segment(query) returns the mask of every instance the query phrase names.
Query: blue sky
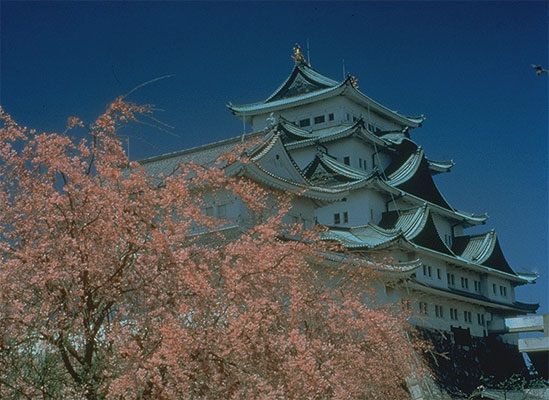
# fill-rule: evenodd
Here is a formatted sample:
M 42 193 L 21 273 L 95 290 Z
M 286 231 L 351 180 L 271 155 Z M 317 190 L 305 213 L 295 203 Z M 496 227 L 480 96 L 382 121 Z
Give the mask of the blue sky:
M 241 134 L 243 124 L 224 107 L 228 101 L 238 104 L 264 100 L 292 71 L 291 49 L 297 41 L 305 48 L 309 39 L 312 66 L 325 75 L 340 80 L 344 62 L 345 70 L 358 78 L 361 91 L 390 108 L 406 115 L 426 114 L 426 123 L 411 134 L 431 159 L 453 159 L 456 163 L 451 173 L 437 176 L 436 182 L 453 207 L 477 213 L 487 212 L 491 218 L 481 230 L 496 229 L 507 259 L 515 269 L 540 272 L 538 284 L 518 289 L 519 300 L 542 303 L 541 312 L 549 312 L 548 222 L 548 75 L 536 76 L 531 64 L 549 65 L 548 46 L 548 2 L 322 2 L 316 3 L 156 2 L 0 2 L 0 104 L 21 123 L 45 131 L 63 131 L 67 116 L 77 115 L 90 123 L 112 99 L 153 78 L 173 73 L 174 77 L 146 86 L 130 96 L 131 101 L 154 104 L 160 109 L 155 116 L 174 127 L 171 134 L 141 126 L 124 133 L 130 136 L 131 159 L 140 159 Z

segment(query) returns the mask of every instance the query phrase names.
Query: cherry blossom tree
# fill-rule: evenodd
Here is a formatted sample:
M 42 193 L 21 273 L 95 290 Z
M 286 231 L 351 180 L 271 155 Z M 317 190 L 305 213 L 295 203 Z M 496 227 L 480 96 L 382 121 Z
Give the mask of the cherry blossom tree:
M 172 176 L 151 177 L 136 163 L 129 163 L 116 134 L 118 127 L 150 112 L 150 108 L 131 104 L 120 97 L 89 127 L 77 118 L 69 118 L 67 130 L 61 134 L 41 133 L 20 126 L 0 109 L 0 391 L 0 398 L 49 399 L 350 399 L 354 398 L 391 399 L 408 398 L 403 381 L 418 365 L 406 332 L 406 316 L 366 300 L 373 269 L 356 263 L 326 262 L 326 254 L 342 254 L 317 239 L 317 233 L 284 222 L 284 215 L 291 206 L 291 196 L 280 192 L 274 208 L 272 194 L 251 181 L 226 175 L 222 166 L 236 161 L 247 162 L 242 152 L 228 154 L 213 168 L 182 164 Z M 206 197 L 229 192 L 247 207 L 250 224 L 238 226 L 207 216 L 203 209 Z M 68 135 L 85 131 L 87 135 L 79 141 Z

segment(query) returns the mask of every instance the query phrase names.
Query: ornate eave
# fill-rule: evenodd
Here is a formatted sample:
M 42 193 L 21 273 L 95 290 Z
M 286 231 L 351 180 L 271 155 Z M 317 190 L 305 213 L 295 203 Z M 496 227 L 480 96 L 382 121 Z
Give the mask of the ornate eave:
M 394 247 L 400 247 L 406 250 L 415 250 L 457 265 L 467 267 L 477 271 L 501 276 L 518 284 L 533 283 L 536 277 L 529 274 L 516 274 L 507 264 L 503 265 L 491 263 L 485 264 L 462 257 L 447 247 L 438 234 L 428 206 L 426 205 L 417 209 L 412 209 L 401 212 L 396 211 L 385 213 L 378 226 L 371 223 L 364 226 L 348 228 L 332 227 L 323 239 L 336 241 L 349 250 L 363 250 L 384 249 Z
M 325 143 L 347 137 L 354 136 L 369 143 L 385 148 L 389 145 L 388 143 L 366 129 L 364 125 L 364 121 L 360 119 L 356 121 L 351 125 L 341 127 L 339 126 L 318 131 L 307 130 L 300 128 L 288 121 L 282 119 L 277 126 L 277 130 L 281 131 L 287 139 L 285 144 L 287 148 L 291 150 L 311 146 L 320 143 Z
M 330 178 L 337 181 L 344 182 L 354 182 L 370 178 L 377 174 L 377 170 L 370 173 L 365 173 L 365 172 L 337 162 L 337 161 L 327 154 L 322 152 L 317 152 L 314 159 L 304 168 L 303 173 L 310 181 L 317 181 L 326 178 Z
M 382 179 L 382 175 L 376 169 L 369 173 L 364 171 L 355 169 L 340 162 L 323 152 L 319 152 L 311 162 L 305 167 L 304 172 L 305 176 L 310 177 L 314 174 L 314 169 L 320 165 L 329 173 L 339 176 L 341 181 L 350 189 L 356 190 L 364 187 L 368 187 L 397 197 L 393 199 L 406 199 L 417 206 L 428 205 L 430 210 L 444 217 L 463 222 L 463 226 L 471 226 L 484 224 L 488 217 L 485 215 L 477 215 L 439 205 L 423 197 L 407 192 L 397 185 L 391 185 L 389 181 Z M 421 161 L 422 152 L 420 148 L 411 158 L 416 157 L 416 159 L 411 161 L 400 171 L 395 175 L 407 177 L 406 180 L 414 175 Z
M 370 249 L 402 239 L 415 246 L 424 247 L 437 252 L 448 255 L 453 256 L 453 254 L 440 239 L 428 208 L 425 204 L 424 206 L 416 209 L 412 209 L 400 212 L 390 212 L 384 213 L 382 219 L 378 225 L 370 223 L 364 226 L 356 227 L 347 229 L 331 228 L 330 233 L 326 238 L 338 241 L 346 247 L 358 249 L 363 248 Z
M 428 159 L 427 160 L 428 164 L 431 171 L 433 175 L 435 175 L 439 173 L 448 172 L 452 169 L 451 168 L 456 164 L 452 161 L 454 160 L 446 161 L 436 161 Z
M 269 132 L 262 142 L 257 145 L 252 149 L 248 151 L 248 155 L 249 159 L 245 161 L 238 161 L 224 168 L 226 173 L 233 176 L 237 175 L 244 176 L 277 190 L 286 191 L 305 197 L 328 202 L 341 200 L 349 194 L 347 188 L 343 187 L 341 188 L 337 187 L 331 188 L 312 185 L 303 174 L 293 159 L 286 150 L 278 133 Z

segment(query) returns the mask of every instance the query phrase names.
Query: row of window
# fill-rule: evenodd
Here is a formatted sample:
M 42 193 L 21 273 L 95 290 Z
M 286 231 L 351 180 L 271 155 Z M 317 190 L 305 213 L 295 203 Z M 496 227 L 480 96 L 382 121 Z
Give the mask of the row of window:
M 469 278 L 465 277 L 460 277 L 460 282 L 461 288 L 465 290 L 469 290 Z M 448 286 L 455 286 L 455 275 L 451 273 L 447 273 L 447 280 Z M 481 282 L 478 280 L 473 280 L 474 287 L 474 291 L 480 293 L 481 291 Z
M 447 285 L 450 287 L 456 287 L 456 276 L 452 273 L 447 273 Z M 423 265 L 423 276 L 431 278 L 433 277 L 433 268 L 428 265 Z M 461 289 L 465 290 L 469 290 L 469 278 L 465 277 L 460 277 L 460 285 Z M 481 281 L 473 279 L 474 292 L 480 293 L 482 292 Z M 507 297 L 507 287 L 500 284 L 499 289 L 499 295 L 503 297 Z M 441 269 L 436 267 L 436 276 L 438 280 L 442 280 Z M 493 284 L 492 287 L 494 296 L 498 294 L 498 288 L 496 284 Z
M 325 123 L 326 119 L 325 115 L 318 115 L 320 116 L 315 116 L 312 120 L 315 125 Z M 296 123 L 300 127 L 307 127 L 311 125 L 311 118 L 306 118 L 301 120 L 300 120 Z M 334 115 L 333 113 L 329 113 L 327 117 L 328 121 L 333 121 L 334 119 Z
M 347 211 L 344 212 L 340 213 L 334 213 L 333 218 L 334 225 L 337 225 L 342 223 L 342 220 L 344 224 L 349 222 L 349 216 Z
M 423 275 L 428 277 L 432 277 L 432 267 L 428 265 L 423 265 Z M 436 271 L 437 279 L 442 280 L 442 273 L 440 268 L 437 268 Z
M 326 115 L 319 115 L 312 118 L 305 118 L 297 121 L 296 124 L 300 127 L 309 127 L 312 123 L 316 125 L 325 123 L 327 119 L 329 121 L 334 121 L 334 113 L 330 113 Z M 375 133 L 381 132 L 383 130 L 378 126 L 372 123 L 368 123 L 367 128 L 370 132 Z M 356 122 L 359 118 L 347 112 L 346 116 L 346 120 Z
M 507 297 L 507 287 L 501 285 L 500 284 L 499 289 L 500 296 L 505 297 Z M 495 284 L 492 285 L 493 293 L 495 295 L 497 295 L 497 285 Z
M 424 302 L 418 302 L 419 313 L 423 315 L 429 315 L 429 307 L 428 303 Z M 435 316 L 438 318 L 444 319 L 444 306 L 435 304 L 434 307 L 435 312 Z M 450 319 L 455 321 L 459 321 L 459 314 L 458 309 L 450 307 Z M 464 322 L 468 323 L 472 323 L 472 311 L 463 310 L 463 318 Z M 477 321 L 478 325 L 485 326 L 485 316 L 481 313 L 477 313 Z M 403 300 L 403 304 L 407 309 L 409 306 L 409 300 Z

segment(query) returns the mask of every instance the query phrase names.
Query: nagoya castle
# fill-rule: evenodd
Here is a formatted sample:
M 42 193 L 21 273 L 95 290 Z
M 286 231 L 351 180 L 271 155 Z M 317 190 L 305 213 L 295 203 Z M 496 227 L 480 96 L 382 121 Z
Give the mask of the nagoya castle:
M 289 220 L 309 226 L 319 224 L 328 228 L 325 239 L 338 242 L 352 254 L 363 255 L 388 252 L 398 267 L 398 275 L 382 288 L 379 295 L 382 301 L 400 303 L 412 311 L 412 324 L 445 333 L 448 338 L 466 343 L 475 338 L 497 337 L 500 342 L 515 343 L 517 338 L 504 333 L 504 318 L 534 312 L 539 305 L 520 302 L 515 297 L 515 287 L 536 282 L 537 275 L 517 271 L 507 262 L 494 230 L 478 234 L 467 234 L 467 229 L 485 223 L 487 216 L 474 214 L 454 207 L 437 188 L 432 176 L 449 172 L 454 162 L 431 159 L 413 139 L 413 131 L 423 125 L 424 116 L 404 116 L 377 102 L 359 90 L 357 78 L 349 75 L 340 83 L 312 69 L 297 44 L 293 54 L 294 65 L 287 79 L 264 101 L 242 105 L 228 104 L 229 111 L 254 128 L 252 133 L 142 161 L 143 166 L 151 172 L 168 174 L 182 162 L 209 163 L 244 140 L 263 138 L 261 144 L 252 151 L 250 163 L 227 167 L 228 173 L 244 175 L 269 188 L 299 193 L 288 216 Z M 205 207 L 206 214 L 238 222 L 241 217 L 241 205 L 230 199 L 218 199 Z

